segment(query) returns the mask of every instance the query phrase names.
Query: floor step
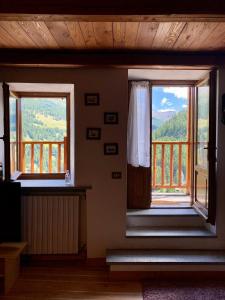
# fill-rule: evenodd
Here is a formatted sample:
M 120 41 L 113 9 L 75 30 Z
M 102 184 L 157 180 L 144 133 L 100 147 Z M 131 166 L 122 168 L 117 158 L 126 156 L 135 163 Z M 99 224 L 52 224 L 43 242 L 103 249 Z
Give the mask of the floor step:
M 107 250 L 106 262 L 111 265 L 116 264 L 128 265 L 132 264 L 155 265 L 176 265 L 181 264 L 204 265 L 225 265 L 225 251 L 219 250 L 157 250 L 128 250 L 125 249 L 121 250 Z
M 160 226 L 156 227 L 144 226 L 142 227 L 138 226 L 136 227 L 128 227 L 126 231 L 126 237 L 131 238 L 138 238 L 159 237 L 165 238 L 178 237 L 186 238 L 195 237 L 201 237 L 205 238 L 210 237 L 216 237 L 216 234 L 215 234 L 204 227 L 167 227 L 169 226 L 163 227 Z
M 150 209 L 132 209 L 127 211 L 127 227 L 160 226 L 166 227 L 170 226 L 177 227 L 181 225 L 184 226 L 192 226 L 198 227 L 203 226 L 204 222 L 203 218 L 201 218 L 197 212 L 192 208 L 178 208 L 174 209 L 158 208 L 152 208 Z

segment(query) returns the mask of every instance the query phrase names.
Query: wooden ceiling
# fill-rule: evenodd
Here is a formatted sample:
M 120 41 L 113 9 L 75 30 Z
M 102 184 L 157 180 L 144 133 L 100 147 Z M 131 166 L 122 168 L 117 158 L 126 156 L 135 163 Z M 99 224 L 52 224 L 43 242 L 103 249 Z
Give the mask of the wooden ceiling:
M 0 48 L 43 49 L 77 49 L 81 50 L 86 49 L 110 49 L 143 50 L 205 51 L 225 51 L 225 22 L 112 22 L 60 21 L 20 21 L 0 21 Z

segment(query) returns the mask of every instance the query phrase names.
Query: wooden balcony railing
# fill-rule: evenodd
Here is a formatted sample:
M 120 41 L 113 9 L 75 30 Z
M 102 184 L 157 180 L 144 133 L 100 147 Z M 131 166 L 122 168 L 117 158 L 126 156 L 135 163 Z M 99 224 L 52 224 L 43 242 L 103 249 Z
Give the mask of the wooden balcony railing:
M 166 141 L 152 141 L 152 189 L 162 189 L 181 188 L 188 189 L 190 186 L 190 142 Z M 23 141 L 21 144 L 21 152 L 19 160 L 20 162 L 20 170 L 24 173 L 35 173 L 38 167 L 38 173 L 52 173 L 53 169 L 52 163 L 53 159 L 53 147 L 57 148 L 54 156 L 57 161 L 56 171 L 59 173 L 64 172 L 67 168 L 67 137 L 62 141 L 50 141 L 46 142 L 38 141 Z M 16 142 L 11 142 L 11 168 L 16 171 Z M 43 170 L 44 152 L 45 154 L 45 162 L 47 157 L 47 169 Z M 35 150 L 36 148 L 36 157 L 38 152 L 39 159 L 36 158 L 36 163 L 38 160 L 38 166 L 35 166 Z M 27 150 L 30 155 L 25 155 Z
M 63 141 L 22 141 L 19 145 L 20 149 L 19 162 L 18 161 L 19 166 L 18 169 L 23 173 L 61 173 L 67 171 L 67 138 L 65 137 Z M 11 169 L 12 171 L 16 170 L 16 160 L 17 154 L 16 156 L 17 148 L 15 142 L 11 142 Z M 53 169 L 53 156 L 56 161 L 56 165 Z M 45 162 L 45 166 L 43 166 L 44 160 Z
M 152 144 L 152 189 L 159 189 L 166 188 L 164 189 L 179 188 L 183 188 L 188 189 L 190 185 L 190 142 L 164 141 L 153 141 Z

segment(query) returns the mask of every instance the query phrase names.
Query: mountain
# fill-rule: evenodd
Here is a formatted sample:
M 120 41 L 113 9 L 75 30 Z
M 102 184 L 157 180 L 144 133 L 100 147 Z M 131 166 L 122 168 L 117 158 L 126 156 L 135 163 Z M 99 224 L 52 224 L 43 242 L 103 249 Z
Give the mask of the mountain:
M 153 131 L 160 127 L 162 125 L 162 121 L 160 119 L 153 117 L 152 120 L 152 129 Z
M 22 137 L 23 141 L 63 141 L 67 133 L 66 126 L 66 99 L 64 98 L 45 99 L 41 98 L 21 98 L 22 122 Z M 25 148 L 25 169 L 27 173 L 31 172 L 31 147 L 28 143 Z M 39 173 L 40 167 L 40 147 L 37 143 L 34 147 L 34 171 Z M 58 149 L 57 145 L 52 145 L 52 171 L 57 173 L 58 169 Z M 43 147 L 43 172 L 45 173 L 49 171 L 48 167 L 49 155 L 49 146 L 45 144 Z M 63 160 L 61 155 L 61 171 L 63 168 Z M 12 112 L 11 120 L 13 125 L 13 110 Z M 61 150 L 64 151 L 63 146 Z
M 176 113 L 176 111 L 172 109 L 170 110 L 171 109 L 167 109 L 165 110 L 153 111 L 152 114 L 153 118 L 155 118 L 161 120 L 162 123 L 172 118 Z
M 187 130 L 187 111 L 185 110 L 180 112 L 179 112 L 165 122 L 159 127 L 154 131 L 152 136 L 153 140 L 163 140 L 176 141 L 186 140 Z
M 176 113 L 174 110 L 167 110 L 165 111 L 153 111 L 152 114 L 152 129 L 153 131 L 160 127 L 161 125 L 172 118 L 173 118 Z
M 66 101 L 59 99 L 40 99 L 22 99 L 22 124 L 23 140 L 52 141 L 63 141 L 64 137 L 66 134 Z

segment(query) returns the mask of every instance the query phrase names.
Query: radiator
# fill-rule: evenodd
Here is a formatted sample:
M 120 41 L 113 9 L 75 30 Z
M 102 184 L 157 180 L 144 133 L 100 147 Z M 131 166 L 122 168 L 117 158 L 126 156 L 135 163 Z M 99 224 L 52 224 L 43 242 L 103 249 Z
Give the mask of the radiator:
M 78 232 L 79 220 L 78 222 L 79 214 L 79 196 L 29 196 L 22 196 L 22 239 L 28 243 L 27 254 L 74 254 L 78 252 Z

